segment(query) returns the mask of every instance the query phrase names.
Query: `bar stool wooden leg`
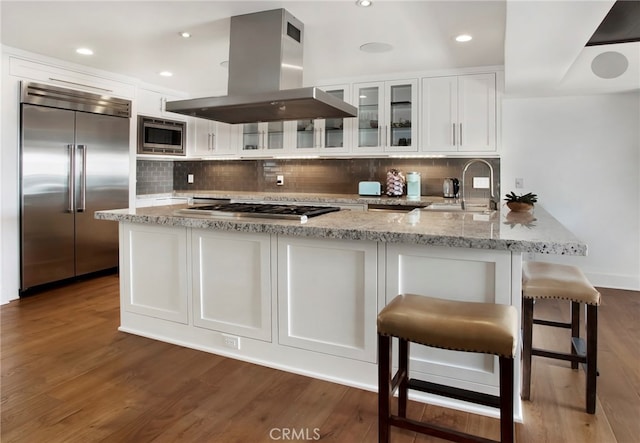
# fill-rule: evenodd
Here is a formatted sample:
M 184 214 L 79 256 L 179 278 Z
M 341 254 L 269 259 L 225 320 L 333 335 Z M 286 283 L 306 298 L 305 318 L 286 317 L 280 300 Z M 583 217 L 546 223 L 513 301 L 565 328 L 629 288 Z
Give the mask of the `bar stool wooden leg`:
M 587 406 L 587 412 L 594 415 L 596 407 L 596 394 L 597 372 L 597 320 L 598 306 L 594 305 L 587 305 L 587 322 L 586 326 L 587 330 L 587 354 L 586 358 L 587 372 L 586 400 Z
M 378 397 L 379 403 L 378 407 L 379 443 L 389 443 L 390 439 L 390 419 L 391 413 L 390 409 L 392 392 L 391 391 L 391 354 L 392 350 L 390 337 L 378 334 L 378 353 L 379 357 L 378 368 L 378 380 L 379 392 Z
M 399 368 L 398 373 L 399 379 L 398 416 L 402 417 L 406 417 L 408 395 L 409 353 L 409 342 L 403 339 L 399 339 Z M 393 391 L 393 384 L 392 389 Z
M 500 413 L 501 443 L 510 443 L 514 442 L 515 426 L 513 418 L 514 414 L 513 392 L 514 388 L 514 358 L 499 357 L 500 387 Z
M 534 299 L 526 298 L 523 301 L 523 348 L 522 352 L 523 374 L 521 394 L 521 398 L 524 400 L 530 400 L 531 371 L 532 361 L 532 347 L 533 325 L 533 321 Z
M 571 336 L 576 338 L 580 338 L 580 316 L 581 304 L 577 302 L 571 301 Z M 572 361 L 571 364 L 572 369 L 578 369 L 578 361 Z M 577 355 L 577 351 L 571 342 L 571 352 L 573 355 Z

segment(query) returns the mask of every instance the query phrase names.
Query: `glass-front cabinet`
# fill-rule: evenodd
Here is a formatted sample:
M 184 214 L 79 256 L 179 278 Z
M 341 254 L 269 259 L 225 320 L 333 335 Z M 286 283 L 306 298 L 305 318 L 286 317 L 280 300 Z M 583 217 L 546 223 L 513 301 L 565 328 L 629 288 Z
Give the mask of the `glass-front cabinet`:
M 389 151 L 410 152 L 417 151 L 417 118 L 418 106 L 417 79 L 410 80 L 355 84 L 354 100 L 358 105 L 358 113 L 357 128 L 355 132 L 354 151 L 359 152 L 374 152 Z
M 316 119 L 300 120 L 296 121 L 295 136 L 295 144 L 296 152 L 301 154 L 308 153 L 320 153 L 329 154 L 347 152 L 349 147 L 347 135 L 349 123 L 351 119 L 337 118 L 330 118 L 328 119 Z M 339 85 L 341 86 L 323 87 L 322 89 L 332 95 L 342 100 L 348 100 L 348 85 Z
M 250 123 L 241 125 L 242 129 L 241 138 L 242 142 L 241 149 L 242 156 L 249 156 L 253 155 L 258 156 L 273 155 L 284 152 L 287 146 L 285 132 L 285 128 L 286 122 L 279 121 L 277 122 Z

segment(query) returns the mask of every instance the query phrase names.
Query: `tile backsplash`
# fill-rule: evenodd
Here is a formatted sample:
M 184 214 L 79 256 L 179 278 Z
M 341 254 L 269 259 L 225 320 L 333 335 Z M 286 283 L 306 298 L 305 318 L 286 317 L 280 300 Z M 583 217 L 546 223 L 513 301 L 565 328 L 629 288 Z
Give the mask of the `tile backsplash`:
M 403 172 L 415 171 L 421 173 L 421 195 L 442 195 L 442 183 L 444 178 L 455 177 L 461 179 L 462 169 L 469 159 L 461 158 L 433 159 L 370 158 L 366 159 L 323 159 L 269 160 L 205 161 L 171 161 L 137 160 L 137 195 L 176 191 L 205 190 L 272 192 L 303 192 L 353 194 L 358 193 L 358 181 L 380 181 L 383 185 L 383 193 L 386 173 L 389 169 L 396 169 Z M 489 177 L 489 171 L 485 164 L 474 164 L 468 170 L 466 187 L 469 197 L 489 198 L 489 190 L 473 190 L 471 184 L 472 176 L 482 176 Z M 501 195 L 499 187 L 500 167 L 500 160 L 495 158 L 486 158 L 494 169 L 494 178 L 497 198 Z M 276 175 L 284 175 L 284 186 L 276 186 Z M 194 183 L 190 185 L 187 181 L 188 174 L 194 174 Z
M 157 194 L 169 193 L 173 191 L 173 187 L 174 161 L 159 161 L 137 160 L 136 171 L 136 195 Z

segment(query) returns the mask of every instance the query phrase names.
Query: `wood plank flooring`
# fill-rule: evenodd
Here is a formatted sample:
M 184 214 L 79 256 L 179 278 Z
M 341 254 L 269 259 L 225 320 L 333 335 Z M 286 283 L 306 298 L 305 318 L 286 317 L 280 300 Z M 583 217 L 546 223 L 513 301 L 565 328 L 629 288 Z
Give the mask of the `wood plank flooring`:
M 226 442 L 323 441 L 351 443 L 377 441 L 377 394 L 118 332 L 119 317 L 118 276 L 105 276 L 48 291 L 1 307 L 1 420 L 0 439 L 3 443 L 112 442 Z M 584 413 L 584 372 L 572 371 L 568 363 L 534 357 L 531 402 L 524 402 L 525 424 L 516 424 L 517 443 L 567 442 L 572 443 L 640 442 L 640 292 L 603 289 L 599 328 L 599 369 L 597 414 Z M 411 401 L 409 415 L 493 438 L 499 437 L 498 420 Z M 568 306 L 552 301 L 537 303 L 536 312 L 557 319 L 568 319 Z M 569 340 L 560 341 L 558 337 L 538 328 L 534 332 L 534 344 L 567 349 Z M 441 440 L 393 429 L 393 442 L 433 442 Z

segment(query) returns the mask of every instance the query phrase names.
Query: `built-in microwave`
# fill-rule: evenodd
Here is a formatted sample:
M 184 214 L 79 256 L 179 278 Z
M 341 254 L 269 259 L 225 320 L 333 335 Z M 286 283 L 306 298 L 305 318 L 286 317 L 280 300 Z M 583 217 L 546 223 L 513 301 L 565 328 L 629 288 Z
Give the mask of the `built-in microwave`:
M 137 152 L 141 154 L 186 155 L 185 149 L 186 127 L 186 123 L 182 121 L 177 121 L 139 115 L 138 118 L 138 145 Z

